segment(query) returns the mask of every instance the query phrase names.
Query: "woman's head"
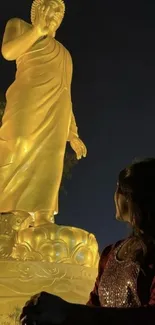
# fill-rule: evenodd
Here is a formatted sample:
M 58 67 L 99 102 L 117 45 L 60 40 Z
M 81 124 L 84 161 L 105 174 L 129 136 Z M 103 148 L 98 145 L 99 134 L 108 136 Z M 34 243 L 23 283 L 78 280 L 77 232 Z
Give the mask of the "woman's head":
M 116 191 L 115 195 L 116 213 L 116 219 L 124 221 L 129 223 L 140 233 L 144 233 L 149 236 L 155 238 L 155 158 L 150 158 L 142 161 L 136 162 L 131 165 L 120 172 Z

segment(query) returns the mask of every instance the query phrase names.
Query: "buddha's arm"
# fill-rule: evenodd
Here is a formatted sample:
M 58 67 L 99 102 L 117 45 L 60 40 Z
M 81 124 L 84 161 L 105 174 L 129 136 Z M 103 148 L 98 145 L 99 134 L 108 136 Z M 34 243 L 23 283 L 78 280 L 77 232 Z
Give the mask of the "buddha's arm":
M 74 114 L 72 113 L 71 123 L 70 126 L 68 138 L 68 141 L 72 141 L 70 140 L 75 137 L 79 137 L 78 134 L 78 129 L 76 123 Z
M 8 22 L 5 29 L 2 46 L 2 54 L 5 59 L 9 61 L 11 61 L 16 60 L 19 56 L 23 54 L 40 38 L 40 36 L 38 28 L 34 27 L 33 26 L 28 29 L 25 30 L 27 31 L 22 31 L 21 20 L 17 18 L 15 18 L 8 21 Z

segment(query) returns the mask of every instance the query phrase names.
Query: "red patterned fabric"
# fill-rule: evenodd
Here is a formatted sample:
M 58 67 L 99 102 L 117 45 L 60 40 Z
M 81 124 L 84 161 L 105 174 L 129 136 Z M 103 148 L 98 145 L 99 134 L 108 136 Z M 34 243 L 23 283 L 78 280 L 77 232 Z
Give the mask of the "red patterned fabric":
M 146 306 L 155 306 L 155 255 L 153 254 L 146 259 L 145 264 L 139 275 L 137 285 L 137 291 L 139 298 L 141 302 L 141 306 L 145 307 Z M 118 241 L 116 244 L 106 247 L 103 251 L 100 258 L 98 270 L 98 274 L 93 291 L 90 294 L 89 300 L 87 304 L 89 306 L 100 307 L 101 305 L 100 304 L 98 292 L 98 288 L 101 277 L 104 271 L 105 266 L 108 260 L 109 256 L 113 249 L 114 249 L 123 241 Z

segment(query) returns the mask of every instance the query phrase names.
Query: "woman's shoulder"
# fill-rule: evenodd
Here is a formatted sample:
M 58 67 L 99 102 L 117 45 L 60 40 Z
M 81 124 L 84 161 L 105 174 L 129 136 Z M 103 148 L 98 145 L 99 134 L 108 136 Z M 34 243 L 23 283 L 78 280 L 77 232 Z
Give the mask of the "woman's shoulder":
M 103 257 L 109 255 L 110 252 L 116 248 L 125 241 L 125 239 L 121 239 L 123 240 L 120 240 L 114 243 L 109 245 L 104 248 L 101 254 L 101 258 L 103 255 Z
M 123 240 L 120 240 L 116 242 L 105 247 L 102 252 L 100 256 L 99 268 L 99 272 L 101 272 L 101 274 L 104 269 L 110 255 L 114 249 L 115 249 L 125 241 L 125 239 L 121 239 Z

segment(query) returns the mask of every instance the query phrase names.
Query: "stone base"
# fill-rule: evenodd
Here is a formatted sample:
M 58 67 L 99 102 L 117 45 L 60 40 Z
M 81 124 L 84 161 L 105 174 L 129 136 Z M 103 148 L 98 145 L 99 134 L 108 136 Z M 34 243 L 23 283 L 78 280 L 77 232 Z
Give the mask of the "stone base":
M 0 261 L 0 325 L 7 325 L 16 324 L 16 317 L 18 325 L 18 317 L 20 313 L 20 310 L 27 300 L 33 295 L 41 291 L 45 291 L 57 295 L 70 302 L 84 304 L 87 302 L 90 292 L 93 288 L 97 272 L 97 268 L 92 268 L 69 264 L 58 263 L 27 261 L 26 262 L 20 261 Z
M 98 245 L 95 236 L 84 230 L 73 227 L 61 226 L 49 223 L 35 227 L 30 227 L 26 228 L 26 223 L 23 227 L 23 215 L 7 214 L 0 216 L 0 325 L 13 325 L 19 324 L 18 318 L 25 303 L 32 296 L 39 292 L 44 291 L 57 295 L 70 302 L 84 304 L 87 302 L 89 294 L 93 287 L 96 276 L 99 257 L 98 250 Z

